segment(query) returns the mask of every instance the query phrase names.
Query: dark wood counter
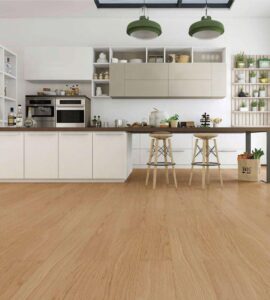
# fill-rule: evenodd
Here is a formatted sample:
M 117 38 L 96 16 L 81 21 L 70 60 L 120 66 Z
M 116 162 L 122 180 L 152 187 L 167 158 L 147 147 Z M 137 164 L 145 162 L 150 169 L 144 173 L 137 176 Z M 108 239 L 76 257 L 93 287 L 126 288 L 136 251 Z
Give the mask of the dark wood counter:
M 95 128 L 97 127 L 77 128 L 72 127 L 68 128 L 28 128 L 6 127 L 0 127 L 0 131 L 25 131 L 23 132 L 32 131 L 80 131 L 113 131 L 123 131 L 131 133 L 137 133 L 144 134 L 160 131 L 166 131 L 177 134 L 194 133 L 226 133 L 230 134 L 243 133 L 253 133 L 266 132 L 270 132 L 270 127 L 230 127 L 202 128 L 198 127 L 192 128 L 162 128 L 146 126 L 147 127 L 118 127 L 120 128 L 113 127 Z

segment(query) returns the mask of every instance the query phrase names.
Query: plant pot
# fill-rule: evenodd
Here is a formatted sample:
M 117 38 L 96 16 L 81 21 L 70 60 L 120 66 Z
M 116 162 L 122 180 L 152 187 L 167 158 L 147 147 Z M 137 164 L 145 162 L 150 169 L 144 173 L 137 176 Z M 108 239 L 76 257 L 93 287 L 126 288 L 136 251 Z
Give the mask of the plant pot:
M 219 123 L 213 123 L 213 126 L 214 128 L 219 127 Z
M 251 107 L 251 109 L 253 112 L 257 112 L 258 110 L 258 108 L 256 107 Z
M 178 122 L 180 121 L 176 120 L 171 120 L 170 122 L 170 126 L 173 128 L 177 128 L 178 126 Z
M 243 112 L 248 112 L 248 107 L 240 107 L 240 111 Z
M 259 92 L 255 92 L 253 93 L 254 97 L 259 97 Z
M 245 62 L 237 62 L 236 65 L 237 68 L 245 68 Z
M 264 112 L 265 110 L 265 106 L 261 106 L 260 108 L 259 106 L 259 111 Z
M 256 79 L 258 78 L 254 77 L 250 77 L 250 83 L 255 84 L 257 80 Z
M 248 66 L 248 68 L 254 68 L 254 63 L 249 63 Z
M 260 83 L 266 84 L 267 82 L 268 84 L 268 78 L 260 78 Z
M 266 97 L 266 91 L 264 90 L 260 90 L 259 93 L 259 97 Z

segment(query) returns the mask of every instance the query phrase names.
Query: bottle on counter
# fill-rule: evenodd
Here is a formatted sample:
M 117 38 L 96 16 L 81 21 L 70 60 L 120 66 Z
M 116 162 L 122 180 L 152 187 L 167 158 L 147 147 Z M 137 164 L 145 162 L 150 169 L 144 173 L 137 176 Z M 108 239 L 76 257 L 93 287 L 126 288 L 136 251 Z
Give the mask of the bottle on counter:
M 97 120 L 95 115 L 92 121 L 92 126 L 95 127 L 97 126 Z
M 102 124 L 100 116 L 98 116 L 97 121 L 96 127 L 101 128 L 102 126 Z
M 8 115 L 8 126 L 15 126 L 16 124 L 16 118 L 14 112 L 14 108 L 12 107 L 11 106 L 10 111 Z
M 32 114 L 32 110 L 30 106 L 28 109 L 28 111 L 27 116 L 24 123 L 24 126 L 28 128 L 35 127 L 37 124 L 35 120 L 33 119 Z
M 75 94 L 78 95 L 80 95 L 80 91 L 79 84 L 76 84 L 75 90 Z
M 22 106 L 20 105 L 18 105 L 17 111 L 16 122 L 16 126 L 19 127 L 23 127 L 24 124 L 23 119 Z

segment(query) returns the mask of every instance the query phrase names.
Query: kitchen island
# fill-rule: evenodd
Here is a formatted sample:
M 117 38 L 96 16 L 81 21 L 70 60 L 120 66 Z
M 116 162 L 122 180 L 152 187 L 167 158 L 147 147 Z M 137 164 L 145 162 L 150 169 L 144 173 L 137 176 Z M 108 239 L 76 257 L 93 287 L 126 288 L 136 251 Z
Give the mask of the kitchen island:
M 147 126 L 145 127 L 97 128 L 93 127 L 81 128 L 30 128 L 0 127 L 0 181 L 12 181 L 16 180 L 23 181 L 100 181 L 104 182 L 109 181 L 117 181 L 124 182 L 128 177 L 132 170 L 132 143 L 131 134 L 146 134 L 159 131 L 168 131 L 174 134 L 186 134 L 205 133 L 228 134 L 245 134 L 246 139 L 246 151 L 251 152 L 251 139 L 252 133 L 267 133 L 267 169 L 266 182 L 270 183 L 270 128 L 266 127 L 227 127 L 205 128 L 160 128 Z

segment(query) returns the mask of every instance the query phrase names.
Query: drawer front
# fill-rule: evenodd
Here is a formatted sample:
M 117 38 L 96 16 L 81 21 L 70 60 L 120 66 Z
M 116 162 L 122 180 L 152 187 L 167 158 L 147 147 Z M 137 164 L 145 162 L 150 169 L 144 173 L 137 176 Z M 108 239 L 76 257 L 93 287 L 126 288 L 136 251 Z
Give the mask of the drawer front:
M 211 80 L 171 80 L 169 83 L 169 96 L 172 97 L 211 97 Z
M 126 64 L 125 67 L 126 72 L 125 73 L 125 78 L 128 79 L 164 79 L 168 80 L 168 65 L 166 64 Z
M 125 86 L 126 96 L 131 97 L 164 97 L 168 96 L 168 81 L 162 80 L 126 80 L 125 82 Z
M 206 79 L 210 80 L 211 78 L 211 64 L 205 63 L 184 64 L 180 64 L 174 63 L 176 64 L 169 64 L 169 79 L 181 79 L 185 80 L 190 79 L 188 80 Z

